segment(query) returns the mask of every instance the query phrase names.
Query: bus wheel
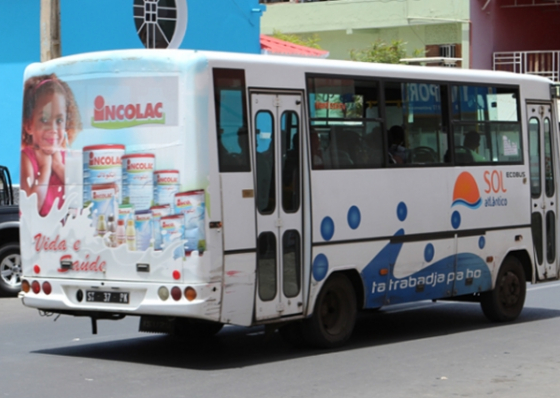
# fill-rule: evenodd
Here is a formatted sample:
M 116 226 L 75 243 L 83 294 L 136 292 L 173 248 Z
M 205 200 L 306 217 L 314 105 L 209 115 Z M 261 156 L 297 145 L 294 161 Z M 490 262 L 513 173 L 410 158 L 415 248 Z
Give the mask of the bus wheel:
M 352 286 L 347 277 L 341 274 L 335 274 L 327 280 L 321 290 L 316 302 L 312 316 L 304 321 L 302 325 L 303 335 L 306 341 L 311 345 L 323 348 L 331 348 L 343 345 L 348 339 L 352 333 L 354 327 L 356 316 L 356 297 Z
M 517 318 L 523 309 L 526 293 L 526 282 L 523 267 L 517 258 L 508 255 L 504 261 L 499 271 L 496 282 L 495 288 L 491 291 L 485 292 L 481 294 L 481 305 L 483 312 L 488 319 L 495 322 L 502 322 L 511 321 Z

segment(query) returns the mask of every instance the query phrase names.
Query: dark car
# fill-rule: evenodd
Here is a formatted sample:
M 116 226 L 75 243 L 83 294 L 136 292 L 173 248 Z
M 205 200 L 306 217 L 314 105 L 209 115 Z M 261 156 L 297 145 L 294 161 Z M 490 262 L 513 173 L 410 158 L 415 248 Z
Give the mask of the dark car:
M 0 296 L 16 296 L 21 287 L 21 276 L 22 272 L 19 239 L 19 207 L 15 204 L 14 195 L 10 174 L 6 167 L 0 165 L 0 182 L 1 186 L 0 193 Z

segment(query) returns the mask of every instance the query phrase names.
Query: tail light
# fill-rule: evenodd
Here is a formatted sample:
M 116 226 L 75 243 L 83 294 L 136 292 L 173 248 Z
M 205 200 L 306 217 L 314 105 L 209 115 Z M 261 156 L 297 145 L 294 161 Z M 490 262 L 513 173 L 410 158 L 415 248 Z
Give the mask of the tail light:
M 165 287 L 163 286 L 158 289 L 158 294 L 159 298 L 163 301 L 166 301 L 169 297 L 169 290 Z
M 178 287 L 173 287 L 171 290 L 171 294 L 172 298 L 176 301 L 178 301 L 181 299 L 182 293 L 180 288 Z
M 45 281 L 42 286 L 43 291 L 46 295 L 50 295 L 51 291 L 52 293 L 52 288 L 51 284 L 47 281 Z
M 31 285 L 32 291 L 36 294 L 40 293 L 41 289 L 40 285 L 38 281 L 33 281 Z
M 196 299 L 197 295 L 196 290 L 193 288 L 189 286 L 190 287 L 185 288 L 184 294 L 186 299 L 189 301 L 192 301 Z

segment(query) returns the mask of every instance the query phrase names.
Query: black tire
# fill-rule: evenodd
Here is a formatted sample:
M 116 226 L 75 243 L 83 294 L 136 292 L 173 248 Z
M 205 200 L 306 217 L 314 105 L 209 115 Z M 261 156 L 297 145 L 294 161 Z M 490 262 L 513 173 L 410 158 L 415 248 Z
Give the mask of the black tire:
M 210 338 L 217 334 L 224 326 L 222 323 L 216 322 L 179 318 L 176 317 L 174 335 L 182 339 L 195 339 L 197 340 Z
M 355 323 L 357 310 L 355 293 L 352 285 L 346 276 L 339 274 L 335 274 L 328 279 L 323 286 L 315 304 L 314 310 L 312 316 L 304 321 L 302 325 L 303 336 L 307 343 L 314 346 L 322 348 L 332 348 L 341 346 L 348 340 L 352 333 Z
M 485 292 L 481 294 L 481 305 L 483 312 L 488 319 L 495 322 L 506 322 L 515 320 L 520 314 L 523 308 L 526 294 L 526 283 L 525 274 L 522 266 L 517 258 L 510 256 L 504 260 L 499 271 L 494 289 L 491 291 Z
M 8 243 L 0 247 L 0 296 L 6 296 L 15 297 L 21 289 L 22 271 L 21 257 L 19 244 L 15 243 Z

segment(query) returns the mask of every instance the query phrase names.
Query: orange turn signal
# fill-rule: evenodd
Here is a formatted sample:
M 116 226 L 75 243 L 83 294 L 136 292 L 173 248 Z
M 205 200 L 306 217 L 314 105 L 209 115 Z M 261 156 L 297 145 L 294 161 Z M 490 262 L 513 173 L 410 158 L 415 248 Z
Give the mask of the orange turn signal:
M 195 289 L 191 287 L 187 287 L 184 292 L 185 296 L 185 297 L 188 301 L 192 301 L 196 299 L 197 295 L 196 291 Z

